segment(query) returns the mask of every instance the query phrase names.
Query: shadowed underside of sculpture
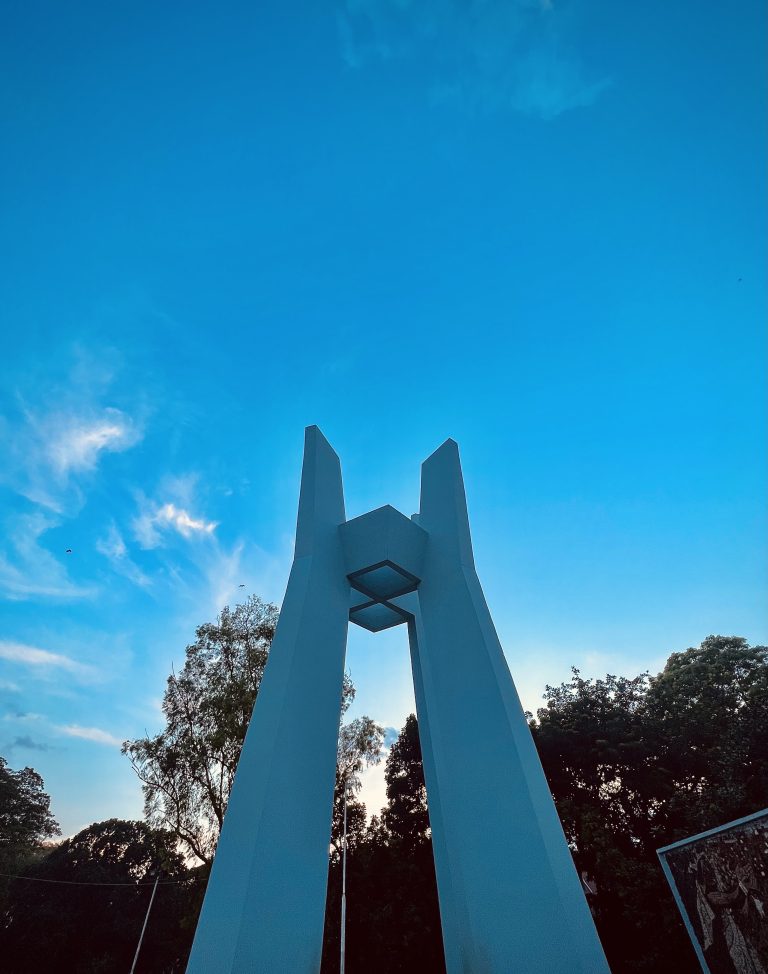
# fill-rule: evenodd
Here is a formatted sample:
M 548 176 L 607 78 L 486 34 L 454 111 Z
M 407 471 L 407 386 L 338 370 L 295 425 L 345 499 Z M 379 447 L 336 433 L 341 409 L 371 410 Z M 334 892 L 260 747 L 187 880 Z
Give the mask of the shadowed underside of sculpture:
M 189 974 L 264 972 L 318 973 L 320 967 L 336 752 L 348 620 L 375 632 L 404 622 L 408 628 L 448 974 L 502 974 L 514 969 L 533 974 L 607 974 L 608 969 L 525 718 L 475 571 L 458 447 L 449 439 L 423 464 L 420 512 L 409 519 L 389 505 L 346 522 L 339 460 L 317 427 L 307 428 L 294 561 L 268 663 L 245 740 L 187 970 Z

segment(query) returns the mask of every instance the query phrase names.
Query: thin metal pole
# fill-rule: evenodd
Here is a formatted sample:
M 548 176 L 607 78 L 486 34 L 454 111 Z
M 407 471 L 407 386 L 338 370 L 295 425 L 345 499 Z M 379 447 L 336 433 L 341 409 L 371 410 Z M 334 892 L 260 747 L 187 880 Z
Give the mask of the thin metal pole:
M 148 921 L 160 876 L 160 872 L 158 870 L 147 910 L 136 950 L 132 965 L 130 970 L 130 974 L 134 974 Z
M 347 784 L 345 779 L 344 786 L 343 821 L 342 877 L 341 914 L 340 957 L 340 974 L 344 974 L 345 970 L 345 950 L 346 928 L 346 873 L 347 851 Z

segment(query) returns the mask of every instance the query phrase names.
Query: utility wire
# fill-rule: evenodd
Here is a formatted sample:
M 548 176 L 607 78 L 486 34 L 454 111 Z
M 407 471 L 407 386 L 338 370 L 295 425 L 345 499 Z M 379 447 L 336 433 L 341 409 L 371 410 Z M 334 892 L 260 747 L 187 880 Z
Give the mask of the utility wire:
M 7 874 L 0 872 L 0 877 L 17 880 L 23 880 L 35 882 L 54 884 L 86 886 L 99 886 L 103 887 L 107 886 L 128 887 L 136 888 L 138 887 L 153 886 L 155 882 L 137 882 L 133 883 L 117 882 L 107 883 L 80 881 L 76 881 L 58 880 Z M 198 882 L 203 877 L 190 877 L 180 880 L 161 880 L 158 885 L 174 885 L 190 882 Z

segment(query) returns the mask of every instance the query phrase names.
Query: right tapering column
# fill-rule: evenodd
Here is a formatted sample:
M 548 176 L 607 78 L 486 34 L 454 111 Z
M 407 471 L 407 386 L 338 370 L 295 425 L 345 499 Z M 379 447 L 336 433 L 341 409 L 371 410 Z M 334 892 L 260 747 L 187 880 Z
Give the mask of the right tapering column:
M 420 525 L 429 533 L 426 558 L 419 592 L 408 598 L 410 643 L 448 974 L 604 974 L 609 971 L 527 723 L 475 571 L 457 443 L 449 439 L 422 466 Z

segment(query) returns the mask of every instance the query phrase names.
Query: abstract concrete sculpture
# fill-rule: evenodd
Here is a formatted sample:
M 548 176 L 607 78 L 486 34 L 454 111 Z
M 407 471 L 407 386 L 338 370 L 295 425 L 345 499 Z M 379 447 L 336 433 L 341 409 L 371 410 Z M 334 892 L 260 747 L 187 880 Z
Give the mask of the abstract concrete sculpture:
M 338 727 L 348 620 L 375 632 L 405 622 L 408 628 L 448 974 L 607 974 L 608 969 L 527 724 L 475 571 L 458 447 L 449 439 L 422 466 L 420 513 L 410 519 L 388 506 L 346 522 L 339 459 L 316 426 L 307 428 L 294 561 L 268 663 L 241 756 L 188 967 L 188 974 L 243 974 L 247 972 L 317 974 L 320 968 Z

